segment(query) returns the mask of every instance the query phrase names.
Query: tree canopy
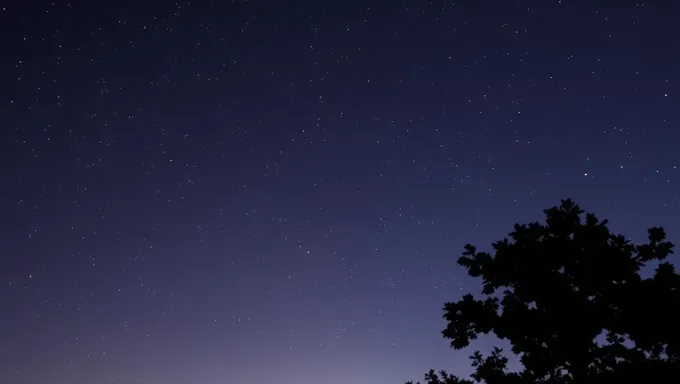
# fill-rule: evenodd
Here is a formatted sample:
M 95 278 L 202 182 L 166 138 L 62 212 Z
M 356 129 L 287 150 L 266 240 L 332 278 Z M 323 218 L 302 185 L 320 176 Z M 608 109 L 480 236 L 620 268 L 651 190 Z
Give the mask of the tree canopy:
M 425 375 L 425 384 L 466 384 L 476 382 L 491 384 L 543 383 L 547 384 L 647 382 L 680 384 L 680 277 L 667 259 L 673 252 L 673 244 L 667 241 L 664 229 L 656 227 L 648 229 L 648 242 L 637 246 L 623 236 L 611 233 L 605 220 L 600 221 L 594 214 L 586 213 L 571 200 L 561 200 L 561 205 L 545 210 L 546 223 L 515 224 L 509 238 L 493 243 L 494 254 L 483 252 L 468 244 L 458 263 L 468 270 L 468 275 L 483 280 L 481 299 L 467 293 L 460 301 L 445 303 L 444 316 L 448 326 L 441 332 L 455 350 L 465 348 L 480 334 L 492 334 L 509 342 L 522 364 L 518 371 L 510 371 L 507 358 L 499 347 L 486 356 L 476 351 L 472 357 L 472 380 L 459 378 L 444 371 L 437 373 L 432 370 Z M 643 269 L 655 267 L 654 273 L 643 273 Z

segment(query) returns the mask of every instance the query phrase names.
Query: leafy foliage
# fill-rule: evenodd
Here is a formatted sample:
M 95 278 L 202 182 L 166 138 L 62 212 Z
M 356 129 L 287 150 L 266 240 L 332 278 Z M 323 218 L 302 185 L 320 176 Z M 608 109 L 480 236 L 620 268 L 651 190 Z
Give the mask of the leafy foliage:
M 433 370 L 425 375 L 425 384 L 469 384 L 476 382 L 491 384 L 540 383 L 550 384 L 631 382 L 680 383 L 680 276 L 666 259 L 672 254 L 673 244 L 665 240 L 666 234 L 662 228 L 648 229 L 648 243 L 636 246 L 622 236 L 610 233 L 606 220 L 600 221 L 592 214 L 586 214 L 570 199 L 562 201 L 560 206 L 545 210 L 546 223 L 516 224 L 508 239 L 493 243 L 494 255 L 478 251 L 469 243 L 458 263 L 467 269 L 470 276 L 481 278 L 483 284 L 482 299 L 467 294 L 460 301 L 446 303 L 444 309 L 447 328 L 441 332 L 455 350 L 467 347 L 478 335 L 491 333 L 509 342 L 524 367 L 518 372 L 508 372 L 507 361 L 498 347 L 487 358 L 476 352 L 471 358 L 475 373 L 470 376 L 475 381 L 461 379 L 443 371 L 437 375 Z M 659 262 L 652 277 L 643 278 L 640 271 L 651 262 Z

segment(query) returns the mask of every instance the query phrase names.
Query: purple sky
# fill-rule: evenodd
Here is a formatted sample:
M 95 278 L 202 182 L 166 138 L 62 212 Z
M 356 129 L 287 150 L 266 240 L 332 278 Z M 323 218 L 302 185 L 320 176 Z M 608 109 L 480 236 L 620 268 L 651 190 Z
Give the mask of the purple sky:
M 452 351 L 441 337 L 443 304 L 479 287 L 455 263 L 468 241 L 484 249 L 510 232 L 515 221 L 542 220 L 542 211 L 566 196 L 611 222 L 612 229 L 640 239 L 648 226 L 662 225 L 678 243 L 678 178 L 680 41 L 675 38 L 680 15 L 669 2 L 541 1 L 360 1 L 149 1 L 125 2 L 9 1 L 0 6 L 2 46 L 0 94 L 0 297 L 0 382 L 4 384 L 176 384 L 259 383 L 300 384 L 398 384 L 419 378 L 431 367 L 466 375 L 470 350 Z M 487 351 L 494 341 L 487 337 L 475 346 Z

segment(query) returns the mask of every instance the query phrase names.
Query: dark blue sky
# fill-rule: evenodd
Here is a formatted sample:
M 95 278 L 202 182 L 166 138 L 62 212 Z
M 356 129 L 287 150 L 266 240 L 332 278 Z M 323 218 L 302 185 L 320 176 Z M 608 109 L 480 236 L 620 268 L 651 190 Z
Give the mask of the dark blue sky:
M 514 221 L 542 220 L 542 210 L 570 196 L 586 209 L 611 220 L 611 227 L 637 240 L 649 226 L 665 226 L 672 240 L 678 241 L 679 122 L 680 8 L 671 1 L 537 1 L 163 1 L 12 1 L 1 3 L 0 116 L 0 360 L 0 382 L 9 384 L 164 383 L 396 384 L 421 377 L 429 367 L 466 375 L 471 350 L 453 351 L 441 337 L 443 304 L 478 288 L 455 263 L 467 241 L 484 249 L 511 231 Z M 485 338 L 476 347 L 487 350 L 494 340 Z

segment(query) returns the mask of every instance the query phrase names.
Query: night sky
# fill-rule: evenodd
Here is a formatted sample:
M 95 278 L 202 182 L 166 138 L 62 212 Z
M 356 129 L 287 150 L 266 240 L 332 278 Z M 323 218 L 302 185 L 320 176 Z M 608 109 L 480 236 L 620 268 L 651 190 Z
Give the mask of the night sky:
M 680 7 L 672 1 L 436 1 L 56 1 L 4 0 L 0 6 L 0 378 L 2 384 L 218 384 L 397 384 L 421 378 L 430 367 L 467 375 L 471 350 L 453 351 L 441 336 L 443 304 L 480 287 L 455 262 L 468 241 L 485 250 L 512 230 L 512 223 L 543 219 L 543 210 L 570 196 L 585 209 L 611 221 L 611 228 L 639 241 L 649 226 L 665 226 L 672 241 L 679 242 L 680 122 Z M 494 340 L 487 337 L 474 346 L 486 351 Z

